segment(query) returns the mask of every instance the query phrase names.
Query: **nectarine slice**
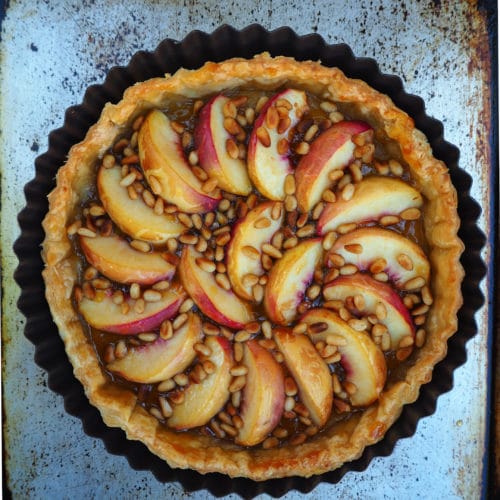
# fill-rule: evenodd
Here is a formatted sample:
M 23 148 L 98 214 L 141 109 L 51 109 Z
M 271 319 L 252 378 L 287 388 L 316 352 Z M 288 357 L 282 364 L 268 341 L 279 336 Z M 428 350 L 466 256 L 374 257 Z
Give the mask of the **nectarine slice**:
M 429 278 L 430 266 L 426 256 L 422 249 L 413 241 L 401 234 L 391 230 L 377 227 L 367 227 L 358 229 L 343 235 L 338 238 L 331 249 L 331 253 L 338 254 L 342 256 L 346 263 L 353 264 L 361 270 L 366 270 L 376 261 L 381 262 L 384 258 L 386 266 L 382 269 L 397 288 L 404 289 L 406 284 L 411 280 L 418 277 L 427 282 Z
M 341 276 L 325 285 L 323 293 L 330 300 L 340 300 L 344 301 L 349 297 L 354 297 L 358 295 L 363 297 L 364 306 L 363 311 L 355 311 L 356 313 L 364 315 L 375 314 L 378 307 L 382 307 L 385 312 L 385 317 L 379 319 L 379 322 L 385 325 L 391 338 L 391 349 L 397 349 L 402 338 L 408 336 L 414 337 L 415 333 L 415 327 L 408 311 L 399 295 L 387 284 L 376 280 L 366 274 L 357 273 L 351 276 Z
M 223 337 L 208 337 L 204 342 L 211 352 L 210 356 L 201 356 L 201 360 L 210 360 L 215 367 L 214 372 L 208 375 L 204 380 L 197 384 L 193 383 L 185 389 L 183 402 L 173 406 L 173 413 L 167 422 L 169 426 L 178 430 L 198 427 L 205 424 L 223 408 L 230 395 L 229 386 L 232 377 L 230 370 L 234 363 L 232 349 L 228 340 Z
M 308 153 L 302 157 L 295 171 L 296 187 L 296 196 L 299 209 L 303 212 L 308 212 L 320 201 L 323 193 L 331 184 L 329 174 L 335 170 L 343 169 L 349 165 L 354 158 L 353 153 L 356 145 L 351 140 L 353 136 L 367 131 L 371 129 L 366 123 L 358 121 L 341 121 L 322 132 L 312 143 Z
M 281 207 L 279 216 L 275 220 L 272 216 L 274 204 L 281 202 L 263 202 L 252 210 L 234 226 L 232 238 L 227 248 L 227 272 L 234 290 L 239 296 L 253 302 L 252 287 L 244 278 L 249 275 L 260 276 L 264 274 L 260 256 L 262 244 L 270 242 L 274 234 L 280 229 L 284 216 L 284 211 Z M 256 250 L 251 256 L 242 251 L 246 247 L 250 247 Z M 261 224 L 263 220 L 270 225 Z
M 227 142 L 235 140 L 224 126 L 224 106 L 231 100 L 227 97 L 219 94 L 206 103 L 200 112 L 194 134 L 200 166 L 205 170 L 210 177 L 217 179 L 219 187 L 226 191 L 240 195 L 246 195 L 250 194 L 252 187 L 249 179 L 245 162 L 238 157 L 233 157 L 228 153 Z
M 126 284 L 135 282 L 144 285 L 151 284 L 161 280 L 170 280 L 175 272 L 175 266 L 164 258 L 160 252 L 152 252 L 146 253 L 136 250 L 130 246 L 126 240 L 116 235 L 95 237 L 79 236 L 80 245 L 89 263 L 109 279 Z
M 202 337 L 201 319 L 196 315 L 190 312 L 188 319 L 174 334 L 170 339 L 166 340 L 160 337 L 156 341 L 137 347 L 129 348 L 126 355 L 122 358 L 116 359 L 107 365 L 107 369 L 119 375 L 128 380 L 140 383 L 154 383 L 169 379 L 179 373 L 183 372 L 193 361 L 196 355 L 193 347 Z
M 328 366 L 317 351 L 309 337 L 301 334 L 295 335 L 290 330 L 283 328 L 275 328 L 273 337 L 280 351 L 284 355 L 285 362 L 299 388 L 299 394 L 303 403 L 309 411 L 312 421 L 318 426 L 322 427 L 327 421 L 332 410 L 333 396 L 332 380 Z
M 223 288 L 216 282 L 214 274 L 207 271 L 198 266 L 196 262 L 196 258 L 201 258 L 202 254 L 198 252 L 191 246 L 186 246 L 183 250 L 179 266 L 179 272 L 181 280 L 186 290 L 191 297 L 204 314 L 220 324 L 233 328 L 242 328 L 248 323 L 253 321 L 254 317 L 251 306 L 246 302 L 241 299 L 231 290 L 227 290 Z
M 332 334 L 344 339 L 344 343 L 339 341 L 338 350 L 342 356 L 340 361 L 345 373 L 345 380 L 356 386 L 356 391 L 350 395 L 351 404 L 355 406 L 366 406 L 377 400 L 385 384 L 387 373 L 387 368 L 384 356 L 382 352 L 368 335 L 353 329 L 333 311 L 325 309 L 311 309 L 301 318 L 301 322 L 311 325 L 317 323 L 323 323 L 327 325 L 326 329 L 319 333 L 308 334 L 315 345 L 319 341 L 328 342 L 328 337 Z
M 286 176 L 293 172 L 288 148 L 284 153 L 280 151 L 279 143 L 283 140 L 288 141 L 292 129 L 296 126 L 304 112 L 308 109 L 307 97 L 305 92 L 294 89 L 287 89 L 271 97 L 263 107 L 258 117 L 255 121 L 253 130 L 250 136 L 247 155 L 247 165 L 250 178 L 259 191 L 267 198 L 273 200 L 284 200 L 285 196 L 284 185 Z M 288 115 L 288 125 L 281 130 L 279 122 L 272 127 L 268 126 L 267 113 L 281 100 L 287 101 L 290 108 Z M 269 139 L 265 145 L 259 138 L 261 129 L 265 131 L 264 135 Z
M 161 300 L 154 302 L 146 302 L 143 312 L 138 313 L 134 308 L 135 300 L 128 297 L 125 300 L 128 312 L 124 313 L 123 305 L 115 304 L 110 292 L 99 291 L 95 300 L 88 299 L 84 296 L 78 304 L 79 311 L 90 326 L 99 330 L 121 334 L 134 334 L 142 332 L 147 332 L 156 328 L 165 320 L 176 314 L 186 295 L 184 290 L 180 285 L 174 284 L 167 291 L 163 292 Z
M 270 271 L 264 295 L 264 307 L 269 318 L 276 323 L 284 326 L 294 320 L 297 314 L 297 307 L 303 299 L 306 290 L 313 278 L 314 272 L 321 260 L 323 248 L 320 237 L 308 240 L 304 240 L 295 247 L 285 251 L 282 258 L 276 261 Z
M 328 203 L 323 210 L 318 221 L 318 234 L 324 234 L 335 229 L 342 224 L 363 222 L 377 220 L 386 215 L 397 215 L 407 209 L 420 207 L 423 201 L 420 193 L 410 185 L 400 179 L 383 176 L 368 176 L 354 186 L 354 195 L 347 201 L 340 197 L 333 203 Z
M 175 204 L 182 211 L 192 213 L 198 213 L 210 211 L 216 207 L 220 199 L 220 194 L 203 192 L 201 181 L 193 174 L 181 145 L 180 137 L 172 127 L 171 123 L 165 114 L 158 110 L 154 110 L 148 114 L 140 130 L 138 137 L 138 144 L 141 166 L 149 183 L 160 186 L 160 190 L 157 194 L 169 203 Z M 156 182 L 150 182 L 153 175 Z
M 278 425 L 284 408 L 285 396 L 283 371 L 280 365 L 274 358 L 272 354 L 254 340 L 249 340 L 244 347 L 243 363 L 248 369 L 246 385 L 243 390 L 243 399 L 240 414 L 243 421 L 243 425 L 235 439 L 236 443 L 245 446 L 253 446 L 263 441 L 272 430 Z
M 112 221 L 125 233 L 133 238 L 143 240 L 155 244 L 165 243 L 170 238 L 175 238 L 187 230 L 172 214 L 156 214 L 153 209 L 146 205 L 141 197 L 134 199 L 130 198 L 125 187 L 120 186 L 121 176 L 120 167 L 107 168 L 101 167 L 98 172 L 97 179 L 97 186 L 102 204 Z

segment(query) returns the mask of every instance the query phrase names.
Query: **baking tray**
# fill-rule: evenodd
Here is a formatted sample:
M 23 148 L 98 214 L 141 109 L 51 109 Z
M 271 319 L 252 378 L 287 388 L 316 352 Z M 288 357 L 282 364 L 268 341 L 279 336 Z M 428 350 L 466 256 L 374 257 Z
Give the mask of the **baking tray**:
M 475 312 L 485 303 L 479 285 L 487 270 L 480 254 L 486 239 L 476 224 L 481 210 L 469 193 L 473 179 L 458 166 L 459 150 L 444 140 L 442 123 L 426 115 L 423 99 L 405 92 L 400 77 L 381 73 L 375 59 L 355 57 L 347 44 L 328 45 L 318 34 L 299 36 L 287 26 L 269 32 L 259 25 L 252 25 L 240 31 L 225 25 L 211 33 L 193 31 L 181 41 L 166 39 L 152 52 L 141 51 L 135 54 L 128 66 L 111 68 L 103 85 L 88 87 L 81 105 L 68 108 L 63 126 L 49 134 L 49 150 L 35 160 L 36 176 L 25 188 L 27 204 L 18 217 L 21 233 L 13 248 L 20 261 L 14 277 L 22 290 L 18 305 L 26 319 L 25 335 L 35 346 L 35 362 L 48 372 L 48 387 L 64 397 L 64 405 L 67 412 L 80 418 L 85 432 L 102 440 L 110 453 L 124 455 L 133 469 L 151 471 L 160 482 L 179 481 L 186 491 L 207 490 L 214 495 L 221 496 L 233 492 L 247 498 L 263 493 L 278 497 L 292 489 L 305 493 L 311 491 L 319 482 L 336 483 L 349 471 L 363 471 L 374 457 L 390 455 L 398 439 L 413 435 L 419 419 L 434 413 L 438 396 L 452 389 L 452 371 L 466 360 L 465 343 L 476 333 Z M 259 482 L 239 478 L 235 479 L 219 474 L 202 475 L 190 470 L 171 469 L 141 443 L 127 440 L 123 431 L 105 425 L 96 409 L 89 404 L 80 383 L 76 380 L 44 297 L 44 285 L 41 276 L 43 265 L 39 251 L 44 235 L 41 223 L 48 208 L 47 195 L 55 185 L 55 173 L 64 163 L 70 147 L 83 139 L 87 130 L 98 118 L 105 103 L 119 101 L 125 89 L 136 82 L 175 71 L 181 67 L 192 69 L 199 67 L 207 60 L 219 61 L 232 57 L 249 57 L 266 50 L 272 55 L 288 55 L 300 60 L 320 60 L 325 66 L 337 66 L 350 77 L 363 79 L 374 88 L 390 96 L 396 104 L 413 118 L 417 127 L 425 133 L 436 157 L 446 163 L 458 194 L 458 209 L 462 224 L 458 235 L 467 245 L 461 261 L 466 273 L 462 289 L 465 304 L 458 313 L 459 330 L 450 340 L 447 358 L 436 366 L 432 382 L 422 387 L 419 399 L 413 404 L 405 407 L 400 418 L 379 443 L 366 449 L 359 459 L 331 472 L 305 479 L 296 477 Z

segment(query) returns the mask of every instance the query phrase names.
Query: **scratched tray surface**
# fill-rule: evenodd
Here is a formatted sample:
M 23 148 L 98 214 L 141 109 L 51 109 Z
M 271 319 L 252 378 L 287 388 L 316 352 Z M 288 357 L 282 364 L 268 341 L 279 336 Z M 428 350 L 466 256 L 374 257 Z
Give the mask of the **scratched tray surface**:
M 253 25 L 241 31 L 225 26 L 210 34 L 194 31 L 180 42 L 166 39 L 152 52 L 138 52 L 126 67 L 115 67 L 109 73 L 103 85 L 89 86 L 82 104 L 67 110 L 63 127 L 50 133 L 48 151 L 36 159 L 36 178 L 25 187 L 27 205 L 19 215 L 21 234 L 14 247 L 20 262 L 14 277 L 22 289 L 19 307 L 27 319 L 25 335 L 35 346 L 35 362 L 47 371 L 49 388 L 64 396 L 64 405 L 67 412 L 80 418 L 85 432 L 102 440 L 110 453 L 124 455 L 134 469 L 148 469 L 162 482 L 178 480 L 187 491 L 206 489 L 218 496 L 234 492 L 246 497 L 262 493 L 279 496 L 293 489 L 308 493 L 320 482 L 336 483 L 349 471 L 363 471 L 374 457 L 390 455 L 398 439 L 414 434 L 419 419 L 435 411 L 437 398 L 452 387 L 452 371 L 466 361 L 465 344 L 477 331 L 473 316 L 483 303 L 479 283 L 487 271 L 479 255 L 486 239 L 477 226 L 480 207 L 469 195 L 471 177 L 457 166 L 459 150 L 444 140 L 442 123 L 426 115 L 422 99 L 404 92 L 401 80 L 396 76 L 382 74 L 375 60 L 355 57 L 346 44 L 329 45 L 317 34 L 298 37 L 291 29 L 283 28 L 270 32 L 258 25 Z M 462 223 L 459 235 L 467 246 L 461 261 L 467 277 L 462 286 L 465 304 L 459 313 L 459 332 L 450 340 L 448 357 L 435 368 L 433 380 L 423 388 L 417 402 L 405 407 L 400 418 L 381 442 L 366 449 L 361 458 L 329 473 L 307 479 L 294 477 L 257 483 L 244 479 L 234 479 L 218 474 L 201 475 L 189 470 L 172 469 L 138 442 L 126 440 L 123 431 L 105 426 L 97 410 L 89 404 L 78 381 L 74 378 L 62 344 L 44 298 L 44 286 L 41 278 L 42 264 L 38 250 L 44 236 L 41 222 L 48 208 L 46 197 L 54 186 L 54 175 L 64 161 L 71 146 L 83 139 L 87 130 L 98 118 L 105 103 L 119 101 L 124 90 L 136 82 L 175 71 L 179 68 L 197 68 L 209 59 L 217 61 L 237 56 L 248 57 L 266 50 L 273 55 L 289 55 L 299 60 L 320 59 L 326 66 L 338 66 L 350 77 L 361 78 L 376 89 L 389 95 L 399 107 L 406 111 L 428 138 L 436 157 L 446 162 L 458 193 L 459 211 Z

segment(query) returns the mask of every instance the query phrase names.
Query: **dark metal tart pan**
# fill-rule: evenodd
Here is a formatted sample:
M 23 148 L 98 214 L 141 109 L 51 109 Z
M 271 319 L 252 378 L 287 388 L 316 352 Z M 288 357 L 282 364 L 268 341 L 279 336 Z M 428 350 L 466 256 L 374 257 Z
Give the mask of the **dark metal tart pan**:
M 478 285 L 487 271 L 480 255 L 486 236 L 478 229 L 477 220 L 481 210 L 477 202 L 468 194 L 473 180 L 465 171 L 458 167 L 459 149 L 443 140 L 443 123 L 426 115 L 423 99 L 404 91 L 402 81 L 397 76 L 382 74 L 374 59 L 355 57 L 347 44 L 328 45 L 318 34 L 299 36 L 287 26 L 270 32 L 259 25 L 252 25 L 240 31 L 228 26 L 223 26 L 210 34 L 194 30 L 181 41 L 164 39 L 153 52 L 141 51 L 135 54 L 127 66 L 111 68 L 103 84 L 89 87 L 81 104 L 67 109 L 63 126 L 49 134 L 49 149 L 35 160 L 36 177 L 25 186 L 26 206 L 18 216 L 21 233 L 13 248 L 20 261 L 14 276 L 21 289 L 18 307 L 26 317 L 25 335 L 35 346 L 35 362 L 47 372 L 49 388 L 64 397 L 64 405 L 67 412 L 81 419 L 85 433 L 102 440 L 110 453 L 124 455 L 135 470 L 150 470 L 160 482 L 178 481 L 187 491 L 206 490 L 218 497 L 234 492 L 245 498 L 264 493 L 277 497 L 291 490 L 309 492 L 321 482 L 336 484 L 349 471 L 364 471 L 373 457 L 388 456 L 399 439 L 414 435 L 419 419 L 433 413 L 439 396 L 452 388 L 454 370 L 466 361 L 465 343 L 476 333 L 475 313 L 485 301 Z M 48 209 L 47 196 L 55 186 L 55 172 L 64 164 L 70 147 L 83 139 L 89 127 L 97 121 L 106 102 L 118 102 L 126 88 L 134 83 L 173 72 L 182 67 L 190 69 L 198 68 L 207 60 L 220 61 L 233 57 L 249 57 L 267 50 L 272 55 L 288 55 L 300 60 L 320 60 L 324 66 L 337 66 L 349 77 L 360 78 L 377 90 L 390 96 L 397 106 L 407 112 L 428 138 L 435 156 L 446 163 L 458 195 L 458 209 L 461 222 L 459 236 L 465 243 L 465 251 L 461 259 L 466 276 L 462 286 L 464 305 L 459 312 L 459 331 L 450 339 L 447 357 L 435 367 L 432 381 L 423 387 L 417 402 L 405 407 L 400 417 L 378 444 L 367 448 L 359 459 L 329 473 L 309 478 L 294 477 L 258 482 L 216 474 L 203 475 L 190 470 L 171 469 L 166 463 L 151 453 L 142 443 L 127 440 L 123 431 L 105 426 L 97 409 L 90 405 L 79 382 L 75 379 L 45 298 L 40 247 L 45 235 L 41 223 Z

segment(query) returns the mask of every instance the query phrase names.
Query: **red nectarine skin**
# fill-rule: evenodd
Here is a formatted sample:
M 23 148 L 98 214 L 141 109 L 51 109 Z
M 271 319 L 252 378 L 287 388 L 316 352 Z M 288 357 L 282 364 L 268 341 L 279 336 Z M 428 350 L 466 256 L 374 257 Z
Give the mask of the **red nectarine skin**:
M 211 109 L 211 107 L 214 102 L 219 96 L 215 96 L 207 103 L 203 106 L 199 114 L 199 118 L 198 125 L 195 129 L 194 134 L 195 145 L 198 152 L 198 156 L 204 158 L 202 165 L 204 169 L 208 172 L 218 167 L 217 154 L 213 139 L 213 135 L 206 130 L 207 125 L 209 128 Z M 200 126 L 200 124 L 205 124 L 204 126 Z

